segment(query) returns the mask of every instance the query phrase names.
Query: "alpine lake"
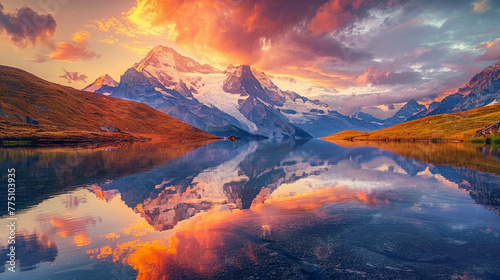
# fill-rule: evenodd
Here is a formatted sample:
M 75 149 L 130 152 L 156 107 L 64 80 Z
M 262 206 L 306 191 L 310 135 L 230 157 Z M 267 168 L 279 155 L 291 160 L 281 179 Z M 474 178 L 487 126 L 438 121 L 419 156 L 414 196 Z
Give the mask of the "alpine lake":
M 295 141 L 215 141 L 207 144 L 185 143 L 137 143 L 121 147 L 0 148 L 0 159 L 2 190 L 0 238 L 0 279 L 331 279 L 500 279 L 500 148 L 459 143 L 359 143 L 355 142 L 335 143 L 314 139 Z M 8 215 L 7 190 L 9 169 L 15 169 L 15 213 Z M 9 224 L 15 217 L 15 273 L 10 270 Z

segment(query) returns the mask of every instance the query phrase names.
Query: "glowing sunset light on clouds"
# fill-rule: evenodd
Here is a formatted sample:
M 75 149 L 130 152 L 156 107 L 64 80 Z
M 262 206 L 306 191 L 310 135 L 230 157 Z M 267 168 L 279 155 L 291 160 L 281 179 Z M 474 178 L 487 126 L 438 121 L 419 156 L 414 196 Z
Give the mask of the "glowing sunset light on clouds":
M 413 99 L 426 104 L 463 85 L 476 73 L 500 59 L 500 28 L 497 23 L 500 10 L 500 2 L 491 0 L 465 1 L 347 0 L 277 1 L 251 0 L 188 0 L 66 1 L 0 0 L 0 39 L 2 64 L 21 68 L 51 81 L 82 88 L 106 72 L 116 80 L 130 67 L 144 57 L 151 48 L 159 44 L 172 47 L 183 54 L 223 70 L 230 64 L 248 64 L 267 73 L 283 90 L 292 90 L 309 97 L 320 97 L 335 108 L 346 114 L 362 108 L 371 108 L 371 113 L 382 118 L 396 111 L 384 111 L 376 107 L 403 103 Z M 64 75 L 65 71 L 76 75 Z

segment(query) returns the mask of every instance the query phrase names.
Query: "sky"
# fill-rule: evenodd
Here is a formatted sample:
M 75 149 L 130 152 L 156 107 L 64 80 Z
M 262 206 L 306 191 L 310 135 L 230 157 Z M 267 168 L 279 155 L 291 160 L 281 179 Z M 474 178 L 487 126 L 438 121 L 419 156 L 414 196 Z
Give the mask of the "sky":
M 0 0 L 0 64 L 20 68 L 53 82 L 81 89 L 106 72 L 117 81 L 125 71 L 143 58 L 151 48 L 157 45 L 170 46 L 185 55 L 223 70 L 230 64 L 247 64 L 267 73 L 280 88 L 296 92 L 310 98 L 319 98 L 346 115 L 361 110 L 382 118 L 388 117 L 406 102 L 413 99 L 426 104 L 452 93 L 465 84 L 478 72 L 500 60 L 500 1 L 496 0 L 379 0 L 163 0 L 86 0 Z

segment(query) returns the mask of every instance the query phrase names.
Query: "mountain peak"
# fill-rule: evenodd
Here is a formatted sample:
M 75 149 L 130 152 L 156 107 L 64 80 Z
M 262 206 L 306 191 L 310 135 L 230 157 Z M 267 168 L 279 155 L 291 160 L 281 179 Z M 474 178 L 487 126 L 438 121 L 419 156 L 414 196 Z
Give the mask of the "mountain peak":
M 233 72 L 240 68 L 242 66 L 240 65 L 235 65 L 231 63 L 224 71 L 224 73 L 228 73 Z
M 399 110 L 390 118 L 386 119 L 386 123 L 394 124 L 403 122 L 416 115 L 428 109 L 427 108 L 426 106 L 422 105 L 412 98 L 410 101 L 409 101 Z
M 216 73 L 220 73 L 219 70 L 207 64 L 201 64 L 191 58 L 182 55 L 172 48 L 160 45 L 155 47 L 148 53 L 144 59 L 134 65 L 134 67 L 138 72 L 142 72 L 144 69 L 149 67 L 163 70 L 168 71 L 169 68 L 173 69 L 179 72 L 190 73 L 200 73 L 205 74 Z
M 423 105 L 422 105 L 415 100 L 413 99 L 412 99 L 404 105 L 401 109 L 409 110 L 409 111 L 413 112 L 417 112 L 421 111 L 427 108 Z
M 168 47 L 161 45 L 159 45 L 152 48 L 150 52 L 158 53 L 161 52 L 173 52 L 178 53 L 175 50 L 170 47 Z
M 82 90 L 91 92 L 104 93 L 110 93 L 111 89 L 117 87 L 119 83 L 115 81 L 112 77 L 107 74 L 106 74 L 97 78 L 94 82 L 90 84 Z
M 475 75 L 469 82 L 457 91 L 463 95 L 468 95 L 472 93 L 476 93 L 482 92 L 486 90 L 489 92 L 493 92 L 498 91 L 498 88 L 500 88 L 500 61 L 489 66 L 480 72 Z
M 96 85 L 102 85 L 117 86 L 118 84 L 112 77 L 107 74 L 106 74 L 96 79 L 97 80 L 93 83 Z

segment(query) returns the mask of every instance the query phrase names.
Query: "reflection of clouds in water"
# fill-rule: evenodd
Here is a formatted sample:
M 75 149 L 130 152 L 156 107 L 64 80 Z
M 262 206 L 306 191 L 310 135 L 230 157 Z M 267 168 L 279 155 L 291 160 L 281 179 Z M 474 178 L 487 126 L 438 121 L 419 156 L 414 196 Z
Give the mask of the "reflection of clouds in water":
M 459 186 L 455 183 L 450 181 L 444 177 L 440 174 L 436 173 L 432 173 L 429 168 L 428 166 L 424 171 L 419 172 L 417 175 L 420 176 L 432 178 L 434 178 L 438 181 L 442 183 L 444 185 L 452 188 L 456 188 Z
M 356 255 L 341 255 L 356 249 L 366 236 L 359 234 L 353 237 L 349 234 L 357 231 L 381 236 L 380 240 L 391 234 L 395 224 L 399 230 L 421 230 L 428 227 L 440 244 L 438 230 L 453 231 L 449 225 L 465 225 L 456 229 L 458 234 L 484 224 L 483 215 L 495 220 L 476 205 L 460 187 L 493 199 L 486 184 L 498 182 L 498 177 L 465 169 L 430 165 L 375 148 L 345 149 L 326 142 L 322 145 L 314 140 L 309 145 L 282 147 L 276 155 L 269 153 L 276 147 L 271 145 L 254 148 L 250 145 L 245 146 L 217 162 L 196 166 L 203 154 L 198 152 L 189 162 L 193 166 L 183 165 L 182 174 L 167 176 L 165 172 L 180 169 L 178 165 L 173 164 L 151 171 L 114 180 L 112 185 L 92 186 L 70 197 L 60 196 L 57 202 L 58 208 L 49 203 L 33 212 L 43 210 L 37 221 L 44 220 L 43 231 L 49 230 L 58 243 L 81 252 L 78 246 L 91 245 L 84 248 L 89 260 L 131 266 L 138 272 L 138 279 L 171 278 L 171 279 L 217 277 L 228 268 L 245 271 L 253 267 L 266 266 L 265 262 L 281 261 L 277 266 L 309 268 L 302 260 L 325 261 L 314 265 L 327 269 L 333 258 L 337 261 L 350 260 Z M 171 230 L 159 232 L 139 215 L 148 207 L 178 208 L 174 216 Z M 467 246 L 471 241 L 448 237 L 444 243 L 454 246 Z M 336 237 L 345 230 L 348 250 L 338 251 L 339 241 Z M 365 271 L 347 266 L 329 269 L 334 272 L 356 273 Z M 245 210 L 234 209 L 237 199 L 245 202 L 249 209 Z M 499 232 L 495 223 L 489 232 L 482 228 L 483 233 L 490 236 Z M 86 193 L 87 203 L 74 201 Z M 224 189 L 235 178 L 245 179 Z M 377 232 L 383 224 L 389 225 L 386 232 Z M 371 259 L 361 264 L 369 262 L 375 267 L 379 264 Z M 68 204 L 74 206 L 70 212 L 66 214 Z M 227 196 L 227 201 L 212 198 Z M 100 214 L 105 222 L 98 224 Z M 413 241 L 404 239 L 399 244 Z M 227 205 L 218 206 L 216 201 Z M 480 203 L 484 202 L 473 195 Z
M 104 191 L 102 189 L 100 186 L 93 184 L 89 186 L 88 185 L 87 189 L 96 195 L 97 199 L 98 197 L 99 199 L 107 202 L 114 198 L 118 191 L 113 189 Z
M 91 240 L 88 236 L 87 231 L 87 226 L 95 226 L 96 223 L 101 222 L 100 218 L 96 219 L 91 216 L 80 217 L 76 217 L 72 214 L 66 214 L 62 215 L 58 214 L 55 214 L 50 217 L 50 221 L 51 225 L 55 228 L 57 233 L 59 237 L 67 237 L 74 236 L 72 244 L 74 244 L 77 246 L 83 246 L 90 245 Z
M 381 204 L 386 206 L 389 202 L 386 198 L 378 199 L 375 194 L 369 194 L 365 191 L 358 190 L 354 191 L 342 186 L 338 186 L 305 193 L 292 197 L 268 201 L 262 204 L 257 205 L 248 210 L 236 210 L 230 211 L 226 206 L 219 206 L 209 211 L 200 213 L 190 219 L 183 222 L 181 227 L 176 227 L 172 236 L 150 242 L 129 242 L 110 247 L 103 247 L 96 251 L 88 251 L 95 258 L 109 257 L 114 260 L 128 263 L 139 272 L 137 279 L 178 279 L 184 277 L 214 277 L 220 268 L 228 266 L 239 266 L 243 263 L 248 262 L 256 266 L 259 262 L 256 253 L 261 238 L 272 238 L 271 229 L 276 228 L 283 231 L 283 223 L 291 219 L 300 223 L 302 214 L 321 215 L 317 210 L 324 205 L 335 203 L 351 203 L 367 205 L 374 207 Z M 320 249 L 316 248 L 317 254 L 325 254 Z

